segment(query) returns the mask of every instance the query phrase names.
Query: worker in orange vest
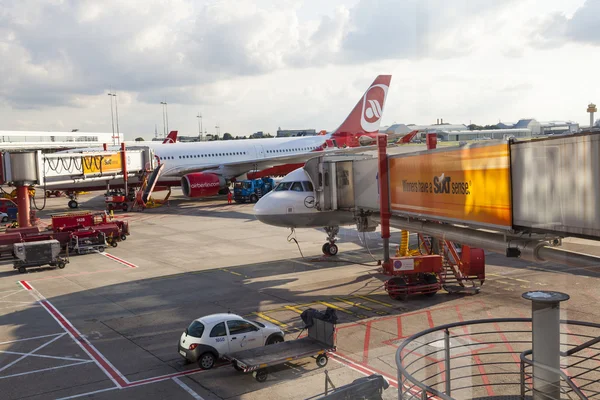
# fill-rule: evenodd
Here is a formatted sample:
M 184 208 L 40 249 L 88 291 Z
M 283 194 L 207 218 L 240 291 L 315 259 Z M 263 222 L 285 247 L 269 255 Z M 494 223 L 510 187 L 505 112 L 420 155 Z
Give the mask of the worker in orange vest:
M 232 204 L 232 198 L 233 196 L 231 191 L 230 189 L 227 196 L 228 200 L 228 204 Z

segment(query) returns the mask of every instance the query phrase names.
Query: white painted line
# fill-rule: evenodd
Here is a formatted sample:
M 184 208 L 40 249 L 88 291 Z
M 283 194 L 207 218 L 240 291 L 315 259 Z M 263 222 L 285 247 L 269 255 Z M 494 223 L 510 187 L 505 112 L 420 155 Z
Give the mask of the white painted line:
M 56 400 L 65 400 L 72 399 L 80 397 L 87 396 L 85 397 L 95 394 L 105 392 L 117 389 L 120 389 L 117 387 L 113 387 L 111 388 L 102 389 L 95 391 L 89 392 L 71 396 L 59 398 L 59 399 Z
M 0 380 L 3 379 L 20 376 L 36 373 L 41 372 L 54 370 L 67 367 L 85 364 L 94 362 L 91 360 L 85 360 L 87 361 L 80 362 L 64 365 L 37 370 L 14 374 L 0 377 Z
M 0 342 L 0 345 L 8 344 L 22 341 L 33 340 L 49 337 L 61 335 L 64 335 L 64 333 L 55 333 L 57 334 L 52 334 L 39 336 L 26 338 L 22 339 L 11 340 L 11 341 Z
M 11 293 L 7 295 L 5 295 L 1 297 L 0 298 L 0 299 L 4 299 L 5 298 L 13 295 L 17 293 L 25 291 L 23 289 L 19 289 L 15 291 L 14 291 Z
M 94 360 L 89 360 L 77 358 L 65 357 L 53 356 L 37 354 L 30 354 L 19 352 L 8 351 L 4 351 L 0 350 L 0 353 L 3 353 L 17 355 L 27 355 L 30 357 L 34 357 L 45 358 L 62 360 L 69 361 L 92 361 Z
M 10 363 L 0 368 L 0 372 L 1 372 L 22 360 L 28 356 L 38 351 L 57 340 L 67 334 L 65 333 L 64 333 L 60 335 L 43 344 L 35 349 Z
M 199 400 L 204 400 L 203 398 L 194 391 L 187 385 L 178 378 L 176 377 L 172 379 L 175 383 L 176 383 L 194 398 L 194 399 Z

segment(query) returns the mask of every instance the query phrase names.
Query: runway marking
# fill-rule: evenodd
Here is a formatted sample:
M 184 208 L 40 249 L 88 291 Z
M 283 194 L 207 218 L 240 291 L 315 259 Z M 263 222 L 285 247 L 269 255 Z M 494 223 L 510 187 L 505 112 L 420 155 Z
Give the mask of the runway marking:
M 299 314 L 302 314 L 303 311 L 293 306 L 286 305 L 285 307 L 284 305 L 284 308 L 295 312 Z
M 199 395 L 192 389 L 178 378 L 176 377 L 172 379 L 175 383 L 176 383 L 182 388 L 195 399 L 198 400 L 205 400 Z
M 7 295 L 5 295 L 1 297 L 0 298 L 0 299 L 4 299 L 5 298 L 13 295 L 20 292 L 24 292 L 23 291 L 22 289 L 17 289 L 19 290 L 14 291 L 11 293 Z
M 73 340 L 90 356 L 96 364 L 111 380 L 116 385 L 118 389 L 128 388 L 171 379 L 176 377 L 189 375 L 205 371 L 199 368 L 186 371 L 178 372 L 131 382 L 90 343 L 85 336 L 81 335 L 81 333 L 40 293 L 30 284 L 26 281 L 18 281 L 22 286 L 28 290 L 49 313 Z M 65 334 L 60 334 L 60 338 Z
M 384 311 L 377 310 L 349 300 L 337 297 L 334 297 L 335 300 L 348 304 L 355 307 L 369 311 L 374 312 L 379 315 L 388 315 L 388 313 Z
M 237 276 L 245 276 L 240 273 L 223 268 L 221 268 L 220 271 L 227 272 Z
M 356 295 L 352 297 L 359 298 L 360 298 L 374 303 L 382 305 L 387 307 L 394 308 L 394 307 L 392 304 L 386 303 L 385 302 L 373 299 L 370 298 L 365 296 L 360 295 Z
M 34 340 L 49 337 L 61 335 L 64 335 L 64 333 L 55 333 L 57 334 L 52 334 L 39 336 L 21 339 L 17 339 L 9 341 L 1 342 L 0 341 L 0 345 L 8 344 L 23 341 Z
M 42 369 L 30 371 L 4 376 L 0 376 L 0 380 L 3 379 L 31 374 L 41 372 L 49 371 L 63 368 L 67 367 L 80 365 L 95 362 L 92 360 L 85 360 L 85 361 L 73 363 L 65 365 L 58 366 Z
M 17 355 L 23 355 L 33 357 L 45 358 L 62 360 L 67 361 L 93 361 L 91 360 L 82 359 L 78 358 L 64 357 L 53 356 L 37 354 L 27 353 L 8 351 L 4 351 L 0 350 L 0 353 L 3 353 Z
M 49 341 L 39 346 L 30 352 L 28 353 L 24 353 L 22 356 L 0 368 L 0 372 L 1 372 L 9 368 L 22 360 L 38 351 L 64 336 L 67 333 L 62 333 Z
M 51 276 L 46 277 L 42 278 L 37 278 L 29 279 L 28 282 L 47 280 L 48 280 L 71 277 L 96 274 L 108 272 L 120 271 L 125 270 L 122 268 L 113 268 L 115 269 L 110 269 L 98 271 L 88 272 L 84 272 L 71 274 L 67 274 Z
M 117 389 L 120 389 L 117 387 L 112 387 L 110 388 L 102 389 L 90 392 L 80 394 L 66 397 L 63 397 L 56 400 L 67 400 L 85 396 L 90 396 L 94 394 L 105 392 Z
M 268 316 L 261 312 L 254 312 L 251 314 L 253 314 L 259 317 L 260 318 L 277 325 L 284 328 L 288 328 L 288 325 L 275 319 Z
M 356 316 L 362 319 L 363 318 L 367 318 L 367 316 L 357 314 L 351 311 L 325 301 L 319 301 L 318 303 L 342 312 L 353 316 Z
M 97 254 L 99 254 L 115 261 L 131 268 L 138 268 L 138 266 L 134 264 L 120 258 L 108 253 L 104 252 L 100 253 Z

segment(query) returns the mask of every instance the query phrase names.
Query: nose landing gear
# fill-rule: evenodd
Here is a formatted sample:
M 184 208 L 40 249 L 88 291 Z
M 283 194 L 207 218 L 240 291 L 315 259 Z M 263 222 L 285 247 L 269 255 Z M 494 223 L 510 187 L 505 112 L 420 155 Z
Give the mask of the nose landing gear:
M 338 246 L 334 243 L 338 240 L 336 236 L 339 232 L 339 226 L 329 226 L 324 228 L 328 236 L 327 241 L 322 247 L 322 251 L 324 255 L 333 256 L 337 255 L 338 251 Z

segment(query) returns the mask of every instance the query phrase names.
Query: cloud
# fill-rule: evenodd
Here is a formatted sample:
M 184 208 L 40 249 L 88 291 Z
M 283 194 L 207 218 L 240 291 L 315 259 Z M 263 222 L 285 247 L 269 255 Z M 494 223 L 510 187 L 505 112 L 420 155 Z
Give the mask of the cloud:
M 586 0 L 584 4 L 576 10 L 574 14 L 570 18 L 561 13 L 555 13 L 542 19 L 539 23 L 537 28 L 532 35 L 532 42 L 535 46 L 543 48 L 551 48 L 563 45 L 569 42 L 596 45 L 600 45 L 600 37 L 597 33 L 598 26 L 600 26 L 600 0 Z
M 138 94 L 139 101 L 155 102 L 159 97 L 172 96 L 171 102 L 196 103 L 214 83 L 246 76 L 256 76 L 292 68 L 352 64 L 389 59 L 407 59 L 424 57 L 441 58 L 455 57 L 474 50 L 474 40 L 486 27 L 486 16 L 507 2 L 489 1 L 473 6 L 471 1 L 413 0 L 361 0 L 353 6 L 338 5 L 332 13 L 321 16 L 317 10 L 301 17 L 295 1 L 224 0 L 200 2 L 189 0 L 136 0 L 130 1 L 106 0 L 101 3 L 89 0 L 4 0 L 0 16 L 0 74 L 3 78 L 0 100 L 20 109 L 73 104 L 72 97 L 104 94 L 110 87 Z

